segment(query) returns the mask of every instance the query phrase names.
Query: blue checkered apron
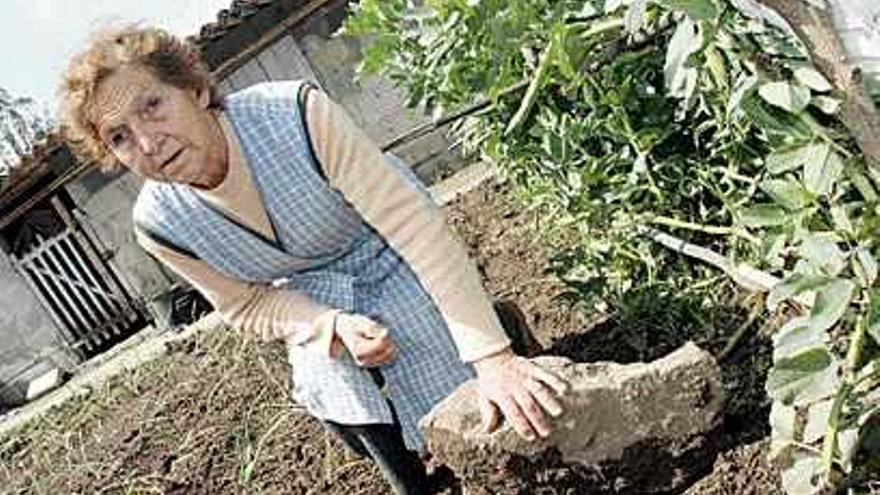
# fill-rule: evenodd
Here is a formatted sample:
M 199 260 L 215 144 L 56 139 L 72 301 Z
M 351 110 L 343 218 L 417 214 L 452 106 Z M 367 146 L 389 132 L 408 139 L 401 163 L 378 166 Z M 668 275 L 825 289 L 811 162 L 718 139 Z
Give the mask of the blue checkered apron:
M 349 357 L 334 359 L 289 343 L 295 396 L 317 417 L 343 424 L 392 423 L 392 416 L 385 397 L 394 403 L 408 448 L 421 451 L 425 445 L 416 424 L 432 407 L 474 374 L 470 366 L 460 362 L 442 315 L 407 263 L 370 227 L 338 191 L 329 186 L 313 157 L 297 99 L 301 82 L 278 82 L 258 85 L 225 98 L 224 109 L 236 132 L 276 235 L 274 242 L 238 224 L 205 202 L 189 186 L 146 181 L 134 210 L 135 224 L 155 236 L 200 258 L 225 275 L 252 283 L 270 284 L 302 291 L 322 304 L 371 317 L 387 327 L 399 352 L 395 362 L 380 367 L 386 383 L 381 392 L 366 369 L 356 366 Z M 409 184 L 427 194 L 407 166 L 390 158 L 387 164 L 407 178 Z

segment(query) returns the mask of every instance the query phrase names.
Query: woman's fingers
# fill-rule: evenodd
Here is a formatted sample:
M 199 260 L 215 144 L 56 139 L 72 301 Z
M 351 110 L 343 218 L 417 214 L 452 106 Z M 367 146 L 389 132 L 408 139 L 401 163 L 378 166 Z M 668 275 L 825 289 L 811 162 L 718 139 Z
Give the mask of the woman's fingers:
M 502 416 L 498 407 L 482 394 L 480 394 L 478 400 L 481 416 L 482 429 L 484 433 L 491 433 L 500 426 Z
M 536 380 L 548 386 L 556 392 L 557 396 L 564 395 L 569 386 L 567 382 L 555 374 L 546 370 L 539 366 L 529 362 L 531 367 L 530 374 Z
M 383 364 L 393 359 L 396 353 L 396 349 L 390 337 L 386 336 L 380 338 L 362 339 L 357 348 L 355 357 L 358 364 L 366 366 L 373 366 Z
M 515 431 L 526 440 L 533 440 L 536 436 L 547 437 L 552 433 L 552 427 L 549 416 L 559 416 L 563 410 L 559 397 L 566 392 L 568 385 L 566 381 L 526 359 L 514 355 L 510 352 L 504 352 L 483 359 L 475 363 L 480 389 L 485 398 L 495 403 Z
M 396 349 L 394 345 L 389 340 L 387 345 L 383 346 L 380 351 L 370 357 L 367 365 L 371 366 L 375 366 L 385 364 L 391 362 L 396 356 Z
M 530 441 L 536 439 L 536 434 L 534 429 L 530 420 L 523 411 L 518 403 L 510 395 L 506 395 L 496 402 L 505 418 L 509 421 L 514 430 L 523 438 Z
M 388 331 L 386 328 L 371 320 L 365 319 L 367 324 L 363 325 L 359 328 L 361 336 L 367 339 L 381 339 L 387 337 Z
M 545 411 L 554 417 L 561 415 L 563 411 L 562 405 L 555 394 L 549 387 L 534 379 L 526 381 L 526 388 Z
M 540 437 L 545 438 L 551 433 L 551 426 L 546 416 L 543 408 L 530 391 L 526 389 L 520 389 L 514 393 L 513 398 L 528 421 L 531 427 Z

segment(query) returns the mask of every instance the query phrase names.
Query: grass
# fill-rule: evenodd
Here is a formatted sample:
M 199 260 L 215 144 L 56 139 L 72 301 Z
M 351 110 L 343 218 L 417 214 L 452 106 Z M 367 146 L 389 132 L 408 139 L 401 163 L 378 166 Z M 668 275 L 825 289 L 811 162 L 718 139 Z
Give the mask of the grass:
M 283 345 L 250 345 L 236 332 L 221 326 L 204 332 L 169 349 L 169 354 L 113 378 L 89 394 L 67 402 L 0 439 L 0 494 L 10 494 L 305 493 L 381 493 L 383 489 L 377 473 L 368 462 L 356 459 L 301 409 L 292 404 L 288 394 L 289 372 Z

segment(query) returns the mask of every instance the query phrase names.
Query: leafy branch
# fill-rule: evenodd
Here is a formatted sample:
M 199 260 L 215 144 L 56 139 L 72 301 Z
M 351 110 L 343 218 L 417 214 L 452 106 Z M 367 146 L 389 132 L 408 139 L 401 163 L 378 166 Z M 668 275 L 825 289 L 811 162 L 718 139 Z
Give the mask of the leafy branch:
M 773 335 L 774 360 L 765 388 L 773 403 L 771 449 L 789 493 L 815 493 L 829 486 L 854 486 L 870 445 L 859 442 L 876 429 L 876 372 L 880 365 L 880 302 L 876 233 L 880 225 L 880 202 L 876 112 L 856 70 L 842 62 L 843 49 L 825 12 L 797 0 L 761 0 L 764 5 L 777 8 L 796 34 L 766 23 L 755 23 L 723 0 L 481 0 L 414 4 L 397 0 L 362 0 L 346 24 L 346 32 L 368 35 L 377 41 L 365 51 L 365 69 L 383 71 L 407 92 L 409 104 L 435 114 L 435 123 L 416 132 L 451 123 L 464 148 L 503 168 L 525 203 L 549 219 L 542 225 L 546 239 L 558 252 L 561 274 L 587 299 L 613 304 L 630 288 L 663 280 L 680 287 L 712 287 L 715 274 L 697 264 L 683 268 L 679 254 L 714 266 L 744 288 L 765 293 L 769 310 L 792 301 L 789 318 Z M 751 325 L 742 325 L 727 345 L 727 354 Z

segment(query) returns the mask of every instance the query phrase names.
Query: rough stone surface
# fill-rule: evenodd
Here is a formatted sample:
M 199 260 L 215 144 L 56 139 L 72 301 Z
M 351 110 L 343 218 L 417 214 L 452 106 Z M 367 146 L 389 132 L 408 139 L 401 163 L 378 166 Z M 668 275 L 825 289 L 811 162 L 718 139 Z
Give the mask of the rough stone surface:
M 490 434 L 482 433 L 475 381 L 466 383 L 433 409 L 421 422 L 431 452 L 455 471 L 472 493 L 519 493 L 522 486 L 553 487 L 555 491 L 568 486 L 576 493 L 662 493 L 676 490 L 709 468 L 714 460 L 713 439 L 720 425 L 724 400 L 720 371 L 713 357 L 689 342 L 676 351 L 654 362 L 623 365 L 612 363 L 574 363 L 562 357 L 540 357 L 533 360 L 569 381 L 571 389 L 564 399 L 565 413 L 554 421 L 554 433 L 547 439 L 534 442 L 523 441 L 507 424 Z

